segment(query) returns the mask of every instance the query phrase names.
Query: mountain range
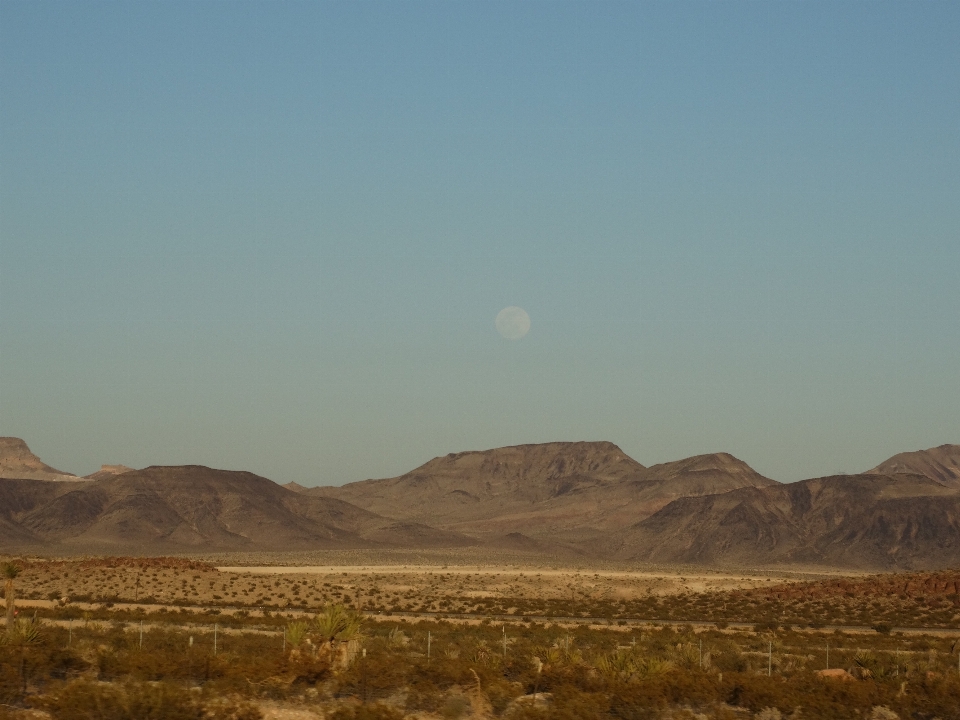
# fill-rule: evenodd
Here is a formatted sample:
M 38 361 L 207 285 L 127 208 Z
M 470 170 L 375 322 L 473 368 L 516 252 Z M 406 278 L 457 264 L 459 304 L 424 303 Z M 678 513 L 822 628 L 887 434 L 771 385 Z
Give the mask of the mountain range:
M 399 547 L 432 548 L 477 545 L 530 552 L 566 553 L 639 562 L 739 565 L 801 564 L 859 568 L 935 568 L 960 565 L 960 444 L 895 455 L 868 472 L 783 484 L 763 476 L 730 454 L 716 453 L 645 467 L 608 442 L 546 443 L 458 453 L 436 458 L 399 477 L 323 487 L 281 486 L 258 475 L 193 466 L 162 466 L 136 470 L 112 464 L 83 479 L 46 466 L 18 438 L 0 439 L 0 545 L 60 553 L 68 551 L 130 553 Z

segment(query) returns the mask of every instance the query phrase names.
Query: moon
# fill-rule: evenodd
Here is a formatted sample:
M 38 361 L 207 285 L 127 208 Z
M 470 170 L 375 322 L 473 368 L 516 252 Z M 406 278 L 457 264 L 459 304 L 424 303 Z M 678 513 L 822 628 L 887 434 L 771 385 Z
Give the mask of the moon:
M 513 306 L 509 306 L 500 311 L 496 317 L 495 324 L 497 330 L 502 337 L 512 340 L 516 340 L 525 336 L 529 331 L 531 324 L 530 318 L 526 311 L 519 307 Z

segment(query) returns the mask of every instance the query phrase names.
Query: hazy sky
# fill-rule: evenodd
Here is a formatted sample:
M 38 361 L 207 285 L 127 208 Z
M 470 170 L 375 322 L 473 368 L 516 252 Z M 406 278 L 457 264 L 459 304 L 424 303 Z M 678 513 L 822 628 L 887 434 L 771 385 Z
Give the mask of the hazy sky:
M 120 2 L 0 2 L 0 14 L 0 434 L 23 437 L 48 464 L 82 475 L 108 462 L 132 465 L 198 463 L 312 485 L 394 475 L 448 452 L 554 440 L 610 440 L 645 465 L 722 449 L 780 481 L 869 468 L 895 453 L 960 440 L 960 2 Z M 506 340 L 493 327 L 497 312 L 511 304 L 526 309 L 533 325 L 524 339 Z

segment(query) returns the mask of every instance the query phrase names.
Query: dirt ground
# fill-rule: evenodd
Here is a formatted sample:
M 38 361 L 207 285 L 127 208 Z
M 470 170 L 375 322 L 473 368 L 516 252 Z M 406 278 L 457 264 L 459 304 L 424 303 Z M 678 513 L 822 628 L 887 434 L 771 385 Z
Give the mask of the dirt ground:
M 194 560 L 183 558 L 99 558 L 58 560 L 30 559 L 18 582 L 18 595 L 24 598 L 92 603 L 133 602 L 148 605 L 194 605 L 257 608 L 317 608 L 334 601 L 369 610 L 408 612 L 473 612 L 486 600 L 523 605 L 524 601 L 562 601 L 570 606 L 601 601 L 626 601 L 644 597 L 771 586 L 778 583 L 826 577 L 828 573 L 769 570 L 745 572 L 693 569 L 562 566 L 534 558 L 494 558 L 450 556 L 420 557 L 319 553 L 306 556 L 250 556 L 234 555 Z

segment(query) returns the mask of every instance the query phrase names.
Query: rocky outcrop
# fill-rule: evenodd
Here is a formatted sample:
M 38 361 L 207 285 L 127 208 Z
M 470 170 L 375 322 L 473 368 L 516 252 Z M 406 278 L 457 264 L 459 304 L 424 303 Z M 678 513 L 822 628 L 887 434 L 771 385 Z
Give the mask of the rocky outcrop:
M 79 480 L 75 475 L 58 470 L 47 465 L 31 452 L 28 446 L 22 439 L 14 437 L 0 437 L 0 478 L 61 481 L 66 480 L 72 481 Z
M 946 444 L 931 449 L 897 454 L 875 468 L 869 472 L 883 474 L 912 474 L 924 476 L 952 488 L 960 490 L 960 445 L 952 444 Z

